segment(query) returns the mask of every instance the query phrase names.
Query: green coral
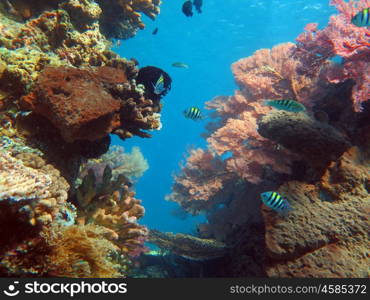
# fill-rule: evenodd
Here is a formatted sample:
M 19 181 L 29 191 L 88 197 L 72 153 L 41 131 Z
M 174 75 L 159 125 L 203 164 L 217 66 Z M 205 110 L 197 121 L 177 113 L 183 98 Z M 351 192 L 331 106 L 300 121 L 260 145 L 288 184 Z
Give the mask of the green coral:
M 101 183 L 99 183 L 94 173 L 94 169 L 89 169 L 88 174 L 82 179 L 82 183 L 76 190 L 76 198 L 80 206 L 84 208 L 88 206 L 92 202 L 94 198 L 96 199 L 103 195 L 112 194 L 114 191 L 123 189 L 124 184 L 128 182 L 128 180 L 125 175 L 121 174 L 115 179 L 112 176 L 112 171 L 110 166 L 106 165 L 103 174 Z

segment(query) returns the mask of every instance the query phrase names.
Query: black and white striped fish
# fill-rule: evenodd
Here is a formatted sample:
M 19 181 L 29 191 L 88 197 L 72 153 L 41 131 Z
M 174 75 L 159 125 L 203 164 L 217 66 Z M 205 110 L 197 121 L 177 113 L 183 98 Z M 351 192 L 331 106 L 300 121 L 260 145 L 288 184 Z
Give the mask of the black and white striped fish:
M 267 192 L 261 193 L 261 198 L 264 204 L 274 210 L 281 214 L 285 215 L 292 209 L 286 198 L 282 197 L 279 193 L 273 191 L 269 191 Z
M 270 106 L 275 108 L 279 110 L 283 110 L 291 112 L 298 112 L 305 111 L 306 109 L 304 105 L 294 100 L 290 99 L 285 99 L 287 100 L 266 100 L 262 103 L 266 106 Z
M 351 23 L 359 27 L 370 27 L 370 7 L 368 7 L 359 12 L 352 18 Z
M 194 120 L 200 120 L 204 119 L 204 116 L 202 114 L 200 109 L 196 107 L 191 107 L 183 111 L 184 116 L 187 118 Z

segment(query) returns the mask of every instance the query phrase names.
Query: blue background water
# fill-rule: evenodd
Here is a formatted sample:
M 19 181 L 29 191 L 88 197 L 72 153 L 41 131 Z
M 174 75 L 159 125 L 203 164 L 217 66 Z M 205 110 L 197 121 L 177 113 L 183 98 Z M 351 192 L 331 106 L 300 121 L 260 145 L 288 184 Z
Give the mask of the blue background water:
M 163 127 L 160 131 L 154 132 L 151 139 L 132 138 L 123 142 L 113 136 L 113 144 L 118 144 L 128 149 L 138 145 L 151 166 L 136 185 L 137 197 L 142 200 L 147 212 L 141 223 L 163 231 L 190 233 L 194 231 L 194 224 L 204 219 L 204 217 L 192 217 L 182 220 L 171 215 L 171 211 L 179 206 L 174 203 L 165 201 L 165 195 L 170 193 L 174 173 L 179 171 L 179 162 L 184 161 L 188 148 L 205 146 L 205 141 L 200 137 L 206 121 L 196 122 L 183 118 L 182 111 L 190 106 L 203 107 L 205 102 L 218 95 L 232 95 L 236 88 L 230 68 L 231 64 L 241 58 L 246 57 L 261 48 L 270 48 L 276 44 L 294 40 L 307 23 L 317 22 L 321 28 L 326 25 L 331 14 L 335 13 L 335 8 L 328 6 L 330 0 L 203 0 L 203 14 L 198 14 L 194 9 L 194 17 L 188 18 L 181 12 L 182 0 L 163 0 L 160 14 L 154 22 L 143 16 L 146 27 L 133 38 L 122 42 L 121 47 L 113 49 L 126 58 L 135 57 L 139 62 L 141 67 L 152 65 L 163 69 L 173 78 L 172 90 L 162 101 L 164 105 L 161 118 Z M 172 68 L 171 63 L 179 61 L 190 65 L 189 69 Z M 159 29 L 157 35 L 151 35 L 155 27 Z

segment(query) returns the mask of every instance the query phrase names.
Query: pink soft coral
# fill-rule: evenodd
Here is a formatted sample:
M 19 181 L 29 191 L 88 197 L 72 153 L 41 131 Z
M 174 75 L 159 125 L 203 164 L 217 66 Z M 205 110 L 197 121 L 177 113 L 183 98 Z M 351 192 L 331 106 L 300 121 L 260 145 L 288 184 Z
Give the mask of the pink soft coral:
M 343 0 L 332 0 L 330 4 L 335 5 L 339 12 L 339 15 L 331 16 L 328 26 L 322 30 L 317 30 L 317 24 L 308 24 L 302 34 L 297 38 L 298 46 L 295 57 L 299 57 L 304 67 L 303 69 L 307 72 L 315 66 L 320 68 L 327 59 L 336 55 L 340 56 L 345 60 L 342 67 L 335 66 L 335 72 L 329 69 L 326 78 L 329 82 L 338 83 L 350 78 L 357 82 L 352 94 L 354 110 L 358 112 L 362 109 L 361 105 L 370 98 L 370 84 L 369 77 L 366 75 L 369 69 L 370 59 L 370 31 L 365 27 L 357 27 L 351 23 L 352 17 L 362 10 L 370 6 L 370 0 L 351 1 L 347 2 Z

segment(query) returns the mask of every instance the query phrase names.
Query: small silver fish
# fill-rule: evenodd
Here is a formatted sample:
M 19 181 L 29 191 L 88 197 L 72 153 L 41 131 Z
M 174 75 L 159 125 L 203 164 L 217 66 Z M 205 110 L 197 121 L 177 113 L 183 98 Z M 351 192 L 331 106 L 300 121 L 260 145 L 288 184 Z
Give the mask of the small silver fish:
M 181 68 L 186 68 L 186 69 L 190 67 L 186 64 L 181 62 L 175 62 L 171 65 L 174 67 Z
M 266 100 L 262 103 L 266 106 L 270 106 L 275 108 L 279 110 L 283 110 L 291 112 L 301 112 L 306 110 L 305 106 L 302 104 L 294 100 L 290 99 L 285 99 L 287 100 Z

